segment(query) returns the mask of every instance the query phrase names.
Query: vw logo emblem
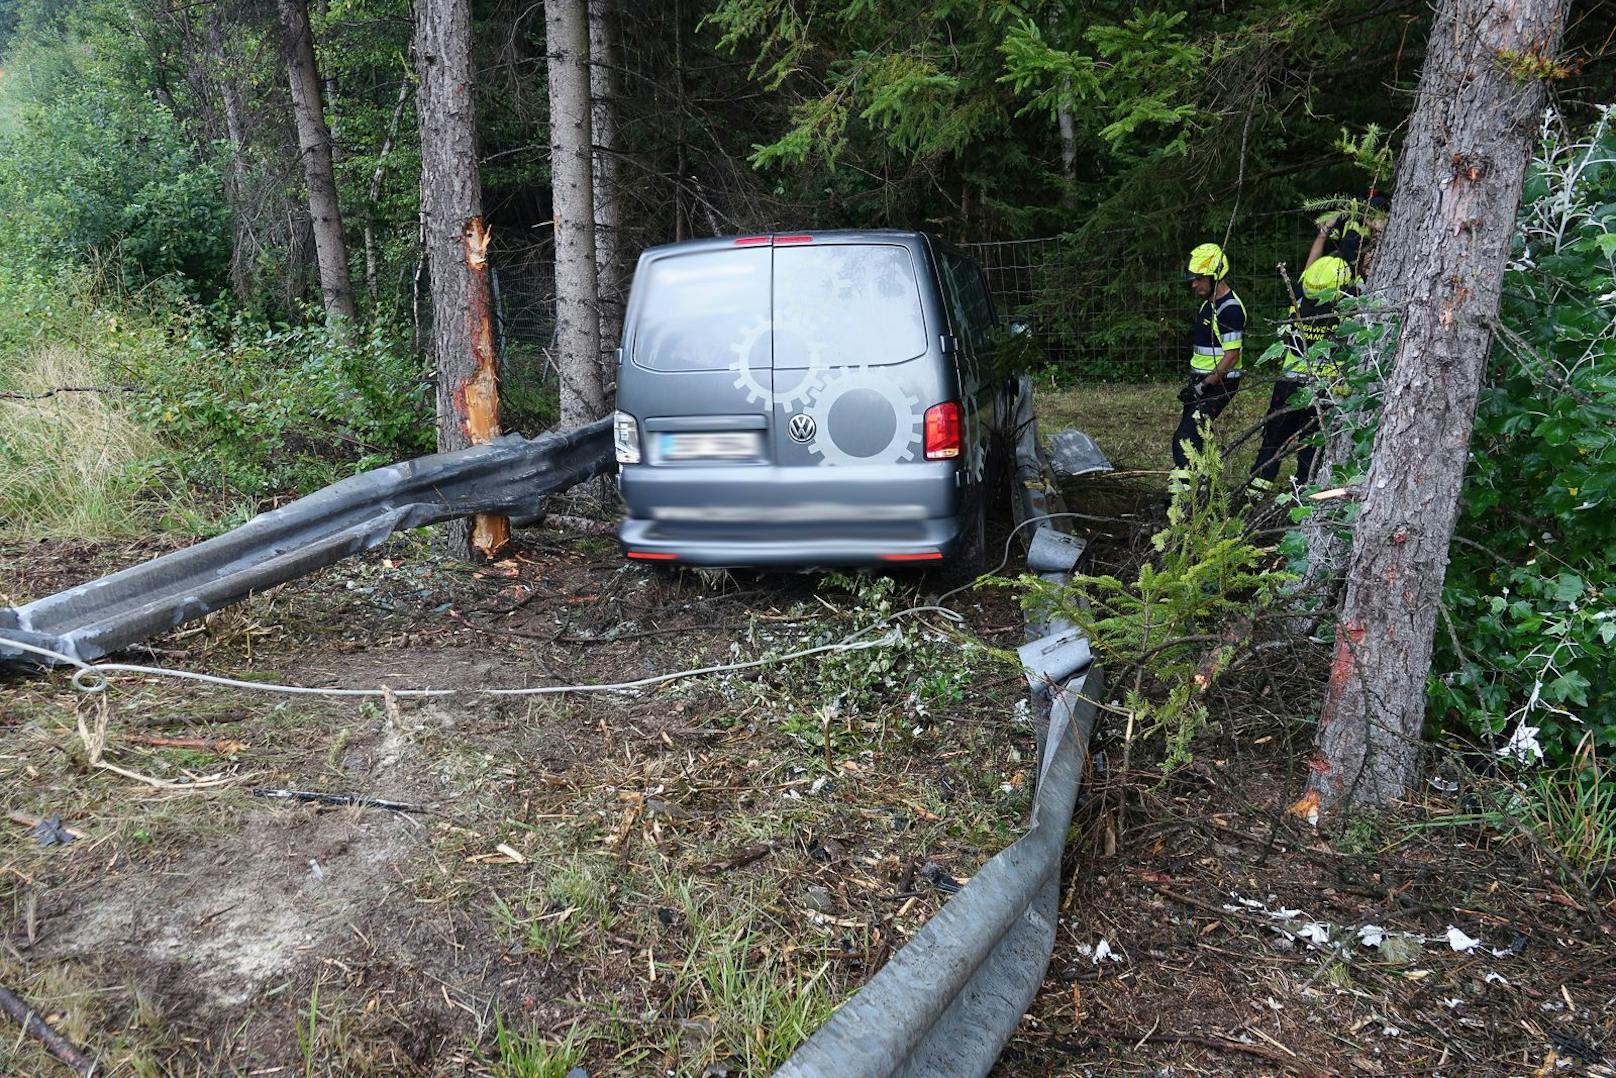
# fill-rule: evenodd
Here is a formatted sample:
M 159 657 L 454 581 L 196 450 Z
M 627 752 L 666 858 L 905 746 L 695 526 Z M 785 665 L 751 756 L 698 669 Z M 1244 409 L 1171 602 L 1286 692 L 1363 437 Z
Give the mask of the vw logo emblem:
M 787 426 L 787 433 L 794 442 L 801 443 L 806 443 L 813 439 L 816 433 L 816 421 L 808 414 L 797 414 L 790 419 Z

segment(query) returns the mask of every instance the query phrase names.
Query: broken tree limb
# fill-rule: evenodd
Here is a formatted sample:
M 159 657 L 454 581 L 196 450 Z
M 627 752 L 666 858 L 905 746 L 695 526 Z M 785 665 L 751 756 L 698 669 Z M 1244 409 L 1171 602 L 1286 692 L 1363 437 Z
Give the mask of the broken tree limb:
M 40 1042 L 50 1054 L 76 1073 L 86 1078 L 96 1073 L 96 1062 L 52 1029 L 41 1015 L 20 998 L 4 986 L 0 986 L 0 1008 L 21 1025 L 25 1034 Z
M 254 788 L 249 791 L 250 796 L 272 799 L 295 801 L 341 806 L 374 808 L 403 813 L 426 814 L 431 811 L 427 807 L 402 802 L 351 795 L 276 788 Z
M 235 755 L 249 746 L 243 741 L 224 738 L 206 738 L 137 734 L 125 734 L 122 740 L 128 744 L 150 747 L 195 749 L 213 752 L 223 755 Z

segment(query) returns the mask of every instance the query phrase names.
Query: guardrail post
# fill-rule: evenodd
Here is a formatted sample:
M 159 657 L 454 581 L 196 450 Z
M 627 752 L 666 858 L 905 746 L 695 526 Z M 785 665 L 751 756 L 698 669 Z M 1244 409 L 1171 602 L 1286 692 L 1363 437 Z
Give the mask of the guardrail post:
M 467 276 L 467 311 L 469 344 L 473 363 L 470 374 L 452 393 L 456 420 L 473 445 L 486 443 L 500 436 L 499 399 L 493 304 L 487 253 L 489 233 L 481 216 L 473 216 L 466 223 L 463 238 Z M 510 540 L 509 517 L 495 514 L 476 514 L 472 519 L 470 542 L 473 549 L 488 559 L 495 557 Z

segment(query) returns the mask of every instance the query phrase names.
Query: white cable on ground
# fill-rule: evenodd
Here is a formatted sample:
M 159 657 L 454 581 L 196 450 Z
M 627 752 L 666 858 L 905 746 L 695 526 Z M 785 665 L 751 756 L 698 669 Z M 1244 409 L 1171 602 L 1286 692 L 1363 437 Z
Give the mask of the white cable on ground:
M 466 693 L 493 696 L 555 695 L 600 692 L 630 692 L 667 682 L 710 674 L 729 672 L 788 662 L 817 654 L 870 649 L 889 645 L 897 639 L 893 632 L 871 641 L 852 642 L 891 618 L 880 623 L 861 630 L 839 642 L 776 656 L 667 673 L 625 682 L 517 688 L 446 689 L 321 688 L 236 679 L 171 668 L 119 663 L 86 663 L 71 656 L 0 637 L 0 644 L 77 667 L 70 683 L 80 691 L 93 694 L 106 690 L 109 673 L 124 673 L 189 680 L 219 686 L 283 694 L 340 697 L 381 697 L 389 694 L 401 698 L 442 697 Z
M 974 580 L 940 595 L 935 603 L 904 608 L 854 632 L 839 641 L 781 655 L 654 675 L 626 682 L 546 686 L 521 688 L 441 689 L 324 688 L 245 680 L 165 667 L 118 663 L 89 663 L 69 655 L 0 636 L 0 645 L 76 667 L 71 682 L 75 689 L 88 694 L 103 692 L 109 685 L 108 675 L 121 673 L 193 681 L 209 685 L 280 694 L 351 698 L 356 697 L 436 698 L 465 694 L 502 697 L 598 693 L 628 693 L 678 680 L 776 665 L 819 654 L 870 649 L 892 645 L 899 637 L 895 630 L 869 641 L 860 638 L 899 619 L 926 613 L 940 614 L 956 622 L 964 620 L 962 614 L 941 605 L 943 601 L 976 585 Z M 1086 514 L 1066 512 L 1033 516 L 1015 526 L 1007 536 L 1001 561 L 987 575 L 997 574 L 1009 563 L 1012 540 L 1021 529 L 1041 521 L 1064 517 L 1084 518 Z

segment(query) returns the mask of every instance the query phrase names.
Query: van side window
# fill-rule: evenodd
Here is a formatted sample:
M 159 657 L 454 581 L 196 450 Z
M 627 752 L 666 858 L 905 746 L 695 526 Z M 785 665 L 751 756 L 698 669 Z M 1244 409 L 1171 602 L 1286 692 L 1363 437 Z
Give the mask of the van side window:
M 900 363 L 926 353 L 928 339 L 915 267 L 909 251 L 902 246 L 882 244 L 823 244 L 774 248 L 774 366 L 778 369 L 799 369 L 826 364 L 838 366 Z
M 645 269 L 646 284 L 636 281 L 636 291 L 646 299 L 635 320 L 630 354 L 637 365 L 659 371 L 724 370 L 735 361 L 738 349 L 755 348 L 750 362 L 765 368 L 769 365 L 770 249 L 764 247 L 713 250 L 656 259 Z
M 951 251 L 943 251 L 941 261 L 952 314 L 956 323 L 956 330 L 972 348 L 980 348 L 985 345 L 993 324 L 992 305 L 981 282 L 981 276 L 975 264 Z

